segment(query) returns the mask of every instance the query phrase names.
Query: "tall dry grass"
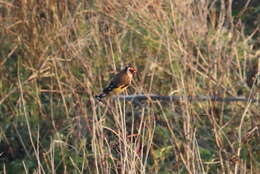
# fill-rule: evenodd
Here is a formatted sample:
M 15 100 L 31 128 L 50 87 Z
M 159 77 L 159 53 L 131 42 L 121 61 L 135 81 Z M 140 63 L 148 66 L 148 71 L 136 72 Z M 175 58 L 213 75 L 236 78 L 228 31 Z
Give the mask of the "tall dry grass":
M 138 68 L 133 85 L 125 94 L 151 94 L 189 96 L 203 95 L 224 97 L 241 95 L 259 97 L 259 50 L 257 40 L 253 37 L 260 31 L 257 27 L 249 34 L 245 34 L 246 27 L 241 19 L 249 6 L 245 7 L 237 17 L 233 17 L 232 1 L 155 0 L 151 1 L 145 0 L 121 1 L 117 0 L 103 1 L 51 1 L 16 0 L 12 1 L 0 1 L 0 78 L 0 131 L 0 164 L 2 173 L 13 173 L 17 171 L 24 173 L 198 173 L 260 173 L 260 164 L 259 103 L 246 102 L 242 103 L 191 102 L 184 99 L 175 103 L 147 102 L 128 102 L 115 99 L 107 99 L 103 105 L 95 101 L 93 96 L 105 86 L 111 75 L 129 62 Z

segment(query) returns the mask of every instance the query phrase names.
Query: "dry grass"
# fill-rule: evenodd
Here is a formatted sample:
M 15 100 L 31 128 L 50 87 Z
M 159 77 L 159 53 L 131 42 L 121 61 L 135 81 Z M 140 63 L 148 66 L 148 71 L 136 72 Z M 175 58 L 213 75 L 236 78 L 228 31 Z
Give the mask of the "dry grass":
M 16 0 L 12 1 L 0 1 L 0 120 L 0 159 L 1 173 L 12 173 L 16 171 L 23 173 L 194 173 L 260 173 L 260 134 L 259 130 L 260 120 L 259 103 L 243 102 L 224 103 L 187 101 L 183 100 L 173 103 L 148 102 L 138 103 L 107 99 L 104 105 L 97 103 L 93 97 L 105 85 L 110 76 L 126 64 L 131 63 L 139 70 L 128 93 L 135 94 L 152 94 L 190 96 L 200 95 L 225 97 L 238 95 L 259 97 L 259 50 L 257 40 L 253 38 L 259 31 L 259 26 L 252 30 L 251 34 L 245 35 L 245 26 L 239 18 L 233 18 L 230 4 L 223 0 L 216 1 L 168 0 L 145 0 L 121 1 L 117 0 L 91 1 L 49 1 Z M 246 6 L 238 16 L 242 17 L 247 8 Z

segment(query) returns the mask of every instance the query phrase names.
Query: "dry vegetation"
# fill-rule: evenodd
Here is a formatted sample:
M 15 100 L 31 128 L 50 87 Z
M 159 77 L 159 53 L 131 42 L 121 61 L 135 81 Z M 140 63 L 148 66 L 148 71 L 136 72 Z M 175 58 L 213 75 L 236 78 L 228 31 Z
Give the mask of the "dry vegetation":
M 255 1 L 240 2 L 243 7 L 233 10 L 231 1 L 217 0 L 198 1 L 194 0 L 94 0 L 87 1 L 77 0 L 66 1 L 45 0 L 0 0 L 0 169 L 0 173 L 73 173 L 125 173 L 129 174 L 140 173 L 187 173 L 191 174 L 212 173 L 253 174 L 260 173 L 260 118 L 259 103 L 245 102 L 201 102 L 182 100 L 173 103 L 149 102 L 130 102 L 117 99 L 107 99 L 103 105 L 97 103 L 93 97 L 107 82 L 112 74 L 130 62 L 139 70 L 133 84 L 126 94 L 152 94 L 186 96 L 196 96 L 200 95 L 224 97 L 237 95 L 259 97 L 259 55 L 259 19 L 260 7 Z M 243 20 L 249 13 L 253 16 L 250 20 L 253 24 L 249 28 Z

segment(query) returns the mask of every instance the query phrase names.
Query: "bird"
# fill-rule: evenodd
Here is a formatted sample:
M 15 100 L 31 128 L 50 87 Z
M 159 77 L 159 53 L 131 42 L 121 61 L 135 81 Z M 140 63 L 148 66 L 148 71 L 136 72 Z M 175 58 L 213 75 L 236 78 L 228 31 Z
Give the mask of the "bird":
M 95 98 L 99 101 L 101 101 L 104 97 L 113 95 L 117 95 L 122 92 L 130 85 L 133 78 L 134 73 L 138 72 L 137 71 L 135 68 L 130 65 L 127 66 L 117 74 L 113 77 L 109 84 L 103 90 L 101 94 L 95 96 Z

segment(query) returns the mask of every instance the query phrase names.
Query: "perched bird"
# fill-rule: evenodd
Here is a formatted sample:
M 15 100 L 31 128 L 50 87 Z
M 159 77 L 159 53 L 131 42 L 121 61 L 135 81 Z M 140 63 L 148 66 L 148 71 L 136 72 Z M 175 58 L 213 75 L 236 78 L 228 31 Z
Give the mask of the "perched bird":
M 102 93 L 99 95 L 95 96 L 96 99 L 100 101 L 102 101 L 100 100 L 106 96 L 111 95 L 117 95 L 125 90 L 130 84 L 133 77 L 133 75 L 136 71 L 137 70 L 133 67 L 129 65 L 130 66 L 127 66 L 112 78 L 112 79 L 108 86 L 104 88 Z

